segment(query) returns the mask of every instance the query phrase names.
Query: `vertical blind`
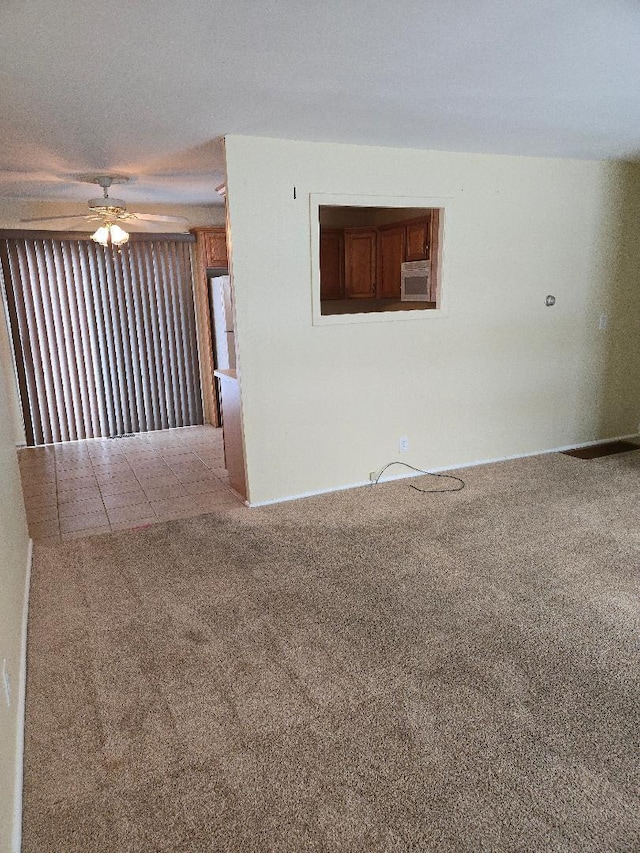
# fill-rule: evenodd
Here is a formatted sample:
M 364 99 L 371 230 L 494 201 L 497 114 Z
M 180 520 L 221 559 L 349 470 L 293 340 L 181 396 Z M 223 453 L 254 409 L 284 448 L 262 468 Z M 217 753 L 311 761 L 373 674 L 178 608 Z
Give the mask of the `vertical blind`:
M 0 239 L 0 256 L 27 435 L 29 445 L 114 435 L 203 423 L 193 295 L 191 243 L 183 238 L 132 240 L 119 250 L 105 249 L 89 239 L 10 237 Z

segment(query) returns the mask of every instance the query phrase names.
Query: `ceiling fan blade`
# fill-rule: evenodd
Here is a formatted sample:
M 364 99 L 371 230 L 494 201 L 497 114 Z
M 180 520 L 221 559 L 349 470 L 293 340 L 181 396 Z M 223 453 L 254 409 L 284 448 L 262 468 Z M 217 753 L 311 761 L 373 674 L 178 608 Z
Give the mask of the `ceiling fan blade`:
M 22 222 L 27 223 L 34 222 L 66 222 L 74 220 L 80 220 L 87 221 L 88 217 L 84 215 L 72 215 L 68 216 L 41 217 L 33 218 L 24 218 L 19 221 Z
M 188 220 L 184 217 L 172 216 L 156 214 L 140 213 L 131 214 L 133 217 L 142 221 L 149 221 L 177 223 L 188 224 Z
M 188 229 L 186 225 L 178 223 L 171 226 L 162 223 L 150 221 L 138 221 L 134 219 L 130 219 L 123 222 L 117 223 L 128 232 L 133 233 L 159 234 L 166 233 L 180 233 L 189 234 Z

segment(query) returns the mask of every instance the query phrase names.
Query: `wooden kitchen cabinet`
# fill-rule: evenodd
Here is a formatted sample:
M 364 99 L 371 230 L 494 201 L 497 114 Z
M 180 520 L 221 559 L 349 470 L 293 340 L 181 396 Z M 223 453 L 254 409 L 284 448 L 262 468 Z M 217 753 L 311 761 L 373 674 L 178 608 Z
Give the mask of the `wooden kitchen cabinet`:
M 226 229 L 222 227 L 205 229 L 200 232 L 206 267 L 213 268 L 227 267 L 228 263 L 226 241 Z
M 345 295 L 345 261 L 344 232 L 340 229 L 322 229 L 320 236 L 320 266 L 321 300 L 332 299 L 343 299 Z
M 327 303 L 325 313 L 359 313 L 360 306 L 348 304 L 349 300 L 362 300 L 361 310 L 387 310 L 384 306 L 402 302 L 402 269 L 405 262 L 428 261 L 432 284 L 431 293 L 437 293 L 440 260 L 441 224 L 440 211 L 436 209 L 425 209 L 424 216 L 394 220 L 394 216 L 387 216 L 387 221 L 376 225 L 366 223 L 357 227 L 338 227 L 338 223 L 320 227 L 320 303 Z M 374 308 L 367 307 L 367 301 L 381 303 Z M 405 300 L 416 304 L 423 299 Z M 330 306 L 330 299 L 337 303 Z M 428 304 L 433 307 L 435 299 Z
M 429 259 L 430 218 L 426 218 L 410 223 L 406 224 L 406 246 L 405 261 L 417 261 Z
M 390 298 L 401 299 L 401 266 L 405 259 L 406 245 L 406 229 L 405 225 L 382 227 L 378 229 L 378 281 L 377 294 L 378 298 Z
M 344 230 L 345 252 L 345 298 L 370 298 L 376 295 L 376 280 L 377 232 L 376 228 L 353 228 Z

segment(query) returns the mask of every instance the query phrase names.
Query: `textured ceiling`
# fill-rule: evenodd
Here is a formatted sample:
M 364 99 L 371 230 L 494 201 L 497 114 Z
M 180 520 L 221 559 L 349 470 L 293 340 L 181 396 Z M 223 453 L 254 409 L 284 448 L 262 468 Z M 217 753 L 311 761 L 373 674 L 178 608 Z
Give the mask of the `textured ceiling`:
M 640 150 L 640 5 L 634 0 L 520 0 L 323 0 L 322 4 L 293 0 L 180 0 L 111 0 L 107 3 L 90 0 L 0 0 L 0 197 L 48 200 L 85 200 L 92 193 L 74 179 L 79 173 L 112 171 L 133 175 L 136 181 L 117 193 L 130 201 L 202 204 L 221 202 L 214 189 L 223 179 L 222 136 L 230 133 L 466 151 L 596 158 L 636 158 Z

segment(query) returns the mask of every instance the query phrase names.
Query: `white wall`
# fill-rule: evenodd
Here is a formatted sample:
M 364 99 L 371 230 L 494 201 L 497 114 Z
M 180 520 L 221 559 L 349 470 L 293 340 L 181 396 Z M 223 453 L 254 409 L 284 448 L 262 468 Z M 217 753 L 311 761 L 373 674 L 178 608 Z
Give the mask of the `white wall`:
M 16 778 L 19 778 L 19 760 L 17 752 L 17 740 L 19 732 L 19 696 L 23 662 L 21 651 L 23 609 L 25 605 L 25 585 L 29 543 L 15 447 L 17 438 L 15 433 L 16 425 L 13 368 L 6 356 L 9 352 L 4 315 L 0 312 L 0 424 L 0 672 L 5 659 L 12 686 L 11 707 L 7 706 L 0 674 L 0 850 L 12 851 L 15 807 L 14 799 Z
M 398 458 L 398 437 L 408 435 L 411 450 L 400 458 L 424 469 L 536 451 L 634 432 L 640 419 L 638 336 L 637 220 L 638 166 L 597 162 L 464 154 L 313 143 L 233 136 L 226 138 L 227 184 L 249 492 L 252 503 L 362 482 L 370 472 Z M 312 326 L 309 193 L 451 198 L 445 226 L 444 273 L 449 316 L 344 325 Z M 610 312 L 609 330 L 598 331 L 599 315 Z M 544 307 L 549 292 L 558 298 L 555 308 Z

